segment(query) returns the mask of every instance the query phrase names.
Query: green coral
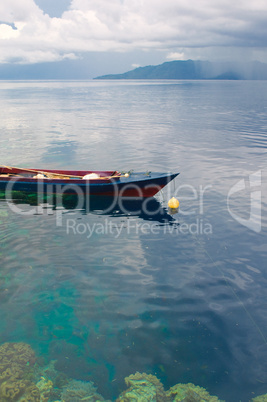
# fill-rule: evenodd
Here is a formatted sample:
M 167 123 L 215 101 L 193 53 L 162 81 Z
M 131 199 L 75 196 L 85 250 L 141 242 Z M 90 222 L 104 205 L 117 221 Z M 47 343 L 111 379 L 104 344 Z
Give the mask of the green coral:
M 90 402 L 104 401 L 103 397 L 100 394 L 96 393 L 97 389 L 93 384 L 92 382 L 88 381 L 89 382 L 75 380 L 71 380 L 67 385 L 63 387 L 63 390 L 61 396 L 62 402 L 79 402 L 83 401 Z
M 252 399 L 251 402 L 267 402 L 267 394 L 263 394 L 263 395 L 258 396 Z
M 32 348 L 27 344 L 22 342 L 16 343 L 11 343 L 7 342 L 0 346 L 0 398 L 1 402 L 40 402 L 40 394 L 38 389 L 32 382 L 27 379 L 29 372 L 35 361 L 35 354 Z
M 165 393 L 164 388 L 162 384 L 159 379 L 155 376 L 150 374 L 136 372 L 135 374 L 125 378 L 125 383 L 129 388 L 125 391 L 117 398 L 116 402 L 131 402 L 135 401 L 142 402 L 163 402 L 169 400 Z
M 27 344 L 22 342 L 16 343 L 11 343 L 7 342 L 0 346 L 0 384 L 8 380 L 13 381 L 19 379 L 25 378 L 29 373 L 31 367 L 35 361 L 35 354 L 31 347 Z
M 25 392 L 23 396 L 18 402 L 40 402 L 41 400 L 40 393 L 37 387 L 32 383 L 30 383 Z
M 0 345 L 0 372 L 1 374 L 9 368 L 14 368 L 17 370 L 23 370 L 27 367 L 34 364 L 36 359 L 35 354 L 31 347 L 27 344 L 22 342 L 16 343 L 12 343 L 8 342 Z
M 38 382 L 37 382 L 36 386 L 38 389 L 40 393 L 40 398 L 41 402 L 46 402 L 49 400 L 53 386 L 53 382 L 50 380 L 42 376 Z
M 15 363 L 11 363 L 10 367 L 8 364 L 0 364 L 0 383 L 1 383 L 6 380 L 11 379 L 16 379 L 21 377 L 23 373 L 23 371 L 20 367 L 20 366 Z
M 186 402 L 222 402 L 215 396 L 211 396 L 205 388 L 197 386 L 191 383 L 187 383 L 189 384 L 177 384 L 169 389 L 166 393 L 167 397 L 172 401 L 177 402 L 181 401 Z
M 40 394 L 38 389 L 32 382 L 28 381 L 20 380 L 14 381 L 6 381 L 1 384 L 0 389 L 0 398 L 1 402 L 29 402 L 40 402 Z
M 1 384 L 0 389 L 0 400 L 3 401 L 13 401 L 18 400 L 19 396 L 23 394 L 25 390 L 26 386 L 26 383 L 22 380 L 19 380 L 15 381 L 5 381 Z

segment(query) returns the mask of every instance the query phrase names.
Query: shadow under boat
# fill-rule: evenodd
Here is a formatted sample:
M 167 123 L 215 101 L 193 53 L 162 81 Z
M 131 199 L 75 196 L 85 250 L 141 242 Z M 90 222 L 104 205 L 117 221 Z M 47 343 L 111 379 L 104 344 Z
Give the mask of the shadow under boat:
M 13 191 L 10 198 L 7 200 L 4 192 L 0 192 L 0 200 L 5 200 L 16 205 L 22 204 L 30 206 L 34 206 L 45 209 L 49 209 L 53 211 L 59 210 L 64 214 L 72 213 L 77 211 L 82 214 L 93 214 L 104 215 L 112 217 L 136 217 L 145 220 L 155 221 L 161 223 L 172 223 L 177 222 L 176 220 L 168 211 L 155 197 L 143 198 L 117 198 L 101 196 L 80 197 L 76 195 L 64 194 L 63 196 L 59 197 L 53 194 L 40 196 L 36 193 L 32 193 L 17 191 Z

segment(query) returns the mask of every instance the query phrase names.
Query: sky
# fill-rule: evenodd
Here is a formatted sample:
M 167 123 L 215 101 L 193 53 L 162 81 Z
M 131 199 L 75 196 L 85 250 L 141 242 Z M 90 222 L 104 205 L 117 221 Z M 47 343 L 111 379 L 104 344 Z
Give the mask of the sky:
M 241 61 L 257 61 L 267 62 L 267 0 L 110 0 L 0 0 L 0 71 L 7 68 L 17 74 L 29 68 L 42 72 L 46 69 L 55 70 L 59 76 L 68 70 L 77 76 L 92 78 L 99 75 L 121 73 L 140 66 L 160 64 L 167 61 L 178 60 Z

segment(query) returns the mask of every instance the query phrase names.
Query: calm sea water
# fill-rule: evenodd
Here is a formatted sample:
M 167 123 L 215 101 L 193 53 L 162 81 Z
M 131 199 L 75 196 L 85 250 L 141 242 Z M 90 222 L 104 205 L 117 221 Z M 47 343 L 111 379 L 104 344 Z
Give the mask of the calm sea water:
M 93 381 L 103 396 L 114 400 L 125 387 L 123 378 L 137 371 L 155 374 L 167 389 L 177 383 L 193 383 L 206 388 L 211 393 L 227 401 L 247 401 L 256 396 L 267 392 L 267 241 L 267 201 L 266 186 L 267 164 L 267 82 L 231 81 L 135 81 L 39 82 L 0 82 L 0 164 L 26 167 L 137 171 L 179 171 L 180 175 L 150 205 L 158 212 L 151 215 L 140 205 L 125 205 L 127 212 L 119 204 L 111 208 L 98 199 L 88 208 L 76 208 L 73 204 L 56 207 L 51 200 L 38 210 L 27 200 L 8 203 L 5 199 L 0 202 L 0 279 L 1 299 L 0 342 L 28 342 L 45 361 L 56 360 L 56 369 L 75 379 Z M 167 201 L 174 194 L 180 201 L 180 212 L 172 216 L 168 214 Z

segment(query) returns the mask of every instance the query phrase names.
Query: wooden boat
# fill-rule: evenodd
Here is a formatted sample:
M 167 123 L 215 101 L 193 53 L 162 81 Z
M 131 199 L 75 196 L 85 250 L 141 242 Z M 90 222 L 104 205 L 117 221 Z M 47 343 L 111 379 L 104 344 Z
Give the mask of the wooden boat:
M 36 193 L 71 194 L 81 194 L 111 196 L 144 198 L 153 196 L 175 178 L 180 173 L 128 173 L 124 174 L 117 171 L 87 171 L 30 169 L 4 166 L 0 166 L 0 190 L 11 191 L 19 191 Z

